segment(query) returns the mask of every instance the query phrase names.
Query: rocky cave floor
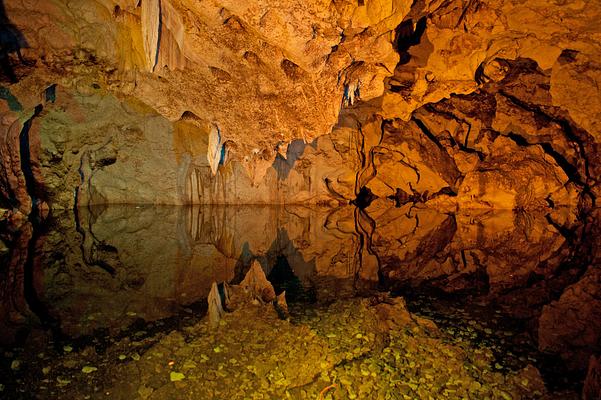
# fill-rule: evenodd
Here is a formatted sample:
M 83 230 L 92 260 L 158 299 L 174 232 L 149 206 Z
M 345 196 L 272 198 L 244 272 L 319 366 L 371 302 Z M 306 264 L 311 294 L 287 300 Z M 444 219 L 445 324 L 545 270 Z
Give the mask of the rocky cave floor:
M 182 316 L 146 325 L 132 315 L 130 329 L 117 337 L 104 337 L 75 341 L 46 342 L 47 349 L 37 354 L 22 348 L 4 352 L 2 362 L 3 375 L 11 377 L 2 389 L 10 398 L 157 399 L 458 399 L 579 399 L 580 385 L 551 371 L 546 383 L 536 366 L 544 365 L 543 357 L 525 337 L 514 337 L 519 334 L 500 314 L 483 307 L 464 308 L 455 304 L 451 310 L 422 296 L 412 300 L 412 307 L 419 308 L 426 317 L 410 312 L 403 298 L 373 293 L 368 297 L 336 301 L 326 305 L 291 304 L 289 318 L 281 319 L 272 305 L 249 300 L 223 317 L 217 327 L 211 327 L 208 318 L 199 318 L 203 310 L 186 309 Z

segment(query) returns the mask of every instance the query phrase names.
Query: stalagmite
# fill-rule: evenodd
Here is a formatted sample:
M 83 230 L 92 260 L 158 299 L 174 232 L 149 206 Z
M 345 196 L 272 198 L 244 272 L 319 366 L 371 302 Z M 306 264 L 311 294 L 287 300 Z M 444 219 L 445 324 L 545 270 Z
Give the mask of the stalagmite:
M 244 279 L 240 284 L 241 287 L 254 298 L 260 300 L 265 303 L 272 302 L 276 297 L 274 288 L 267 279 L 261 265 L 255 260 L 252 264 Z
M 213 282 L 209 293 L 208 300 L 208 315 L 210 323 L 212 327 L 217 327 L 221 318 L 225 312 L 222 305 L 222 302 L 217 283 Z

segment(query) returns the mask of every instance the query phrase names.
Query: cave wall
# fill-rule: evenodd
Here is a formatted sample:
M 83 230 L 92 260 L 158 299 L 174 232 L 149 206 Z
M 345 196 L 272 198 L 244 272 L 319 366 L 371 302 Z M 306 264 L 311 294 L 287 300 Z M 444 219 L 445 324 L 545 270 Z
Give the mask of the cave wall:
M 600 50 L 598 45 L 601 8 L 596 1 L 565 2 L 463 1 L 425 1 L 311 2 L 301 7 L 292 2 L 274 4 L 259 0 L 245 2 L 168 0 L 162 1 L 5 1 L 3 15 L 5 36 L 14 38 L 4 54 L 0 107 L 3 131 L 0 142 L 2 207 L 17 209 L 24 213 L 100 203 L 227 204 L 307 203 L 336 205 L 350 202 L 364 189 L 397 205 L 415 201 L 450 210 L 481 208 L 526 209 L 593 206 L 599 190 Z

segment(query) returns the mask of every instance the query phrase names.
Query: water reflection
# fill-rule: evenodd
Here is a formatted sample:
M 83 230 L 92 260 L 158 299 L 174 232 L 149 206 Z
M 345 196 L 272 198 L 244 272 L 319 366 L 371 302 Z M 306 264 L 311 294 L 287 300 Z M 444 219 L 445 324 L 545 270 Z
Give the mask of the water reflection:
M 503 293 L 512 288 L 524 286 L 533 275 L 540 274 L 562 261 L 560 251 L 566 243 L 566 238 L 548 222 L 544 214 L 525 214 L 507 210 L 483 213 L 448 215 L 428 209 L 416 209 L 408 205 L 401 208 L 386 209 L 372 217 L 379 223 L 372 238 L 372 246 L 380 257 L 382 273 L 389 278 L 415 286 L 427 282 L 447 292 L 472 291 L 493 296 Z
M 378 203 L 364 211 L 350 206 L 336 209 L 311 209 L 302 207 L 212 206 L 178 207 L 114 206 L 79 210 L 76 214 L 55 215 L 50 225 L 35 228 L 29 223 L 4 235 L 10 251 L 2 256 L 3 267 L 0 271 L 0 342 L 9 345 L 33 330 L 52 331 L 55 336 L 82 337 L 103 330 L 115 335 L 140 318 L 147 322 L 160 320 L 178 314 L 183 308 L 205 301 L 212 281 L 238 283 L 253 261 L 257 259 L 278 290 L 288 290 L 289 302 L 322 303 L 362 294 L 370 290 L 404 290 L 405 294 L 426 288 L 465 296 L 475 303 L 495 306 L 511 317 L 525 321 L 530 335 L 541 342 L 541 349 L 561 353 L 572 345 L 568 337 L 574 329 L 565 326 L 566 335 L 550 335 L 562 328 L 561 315 L 567 306 L 562 303 L 564 289 L 571 288 L 565 304 L 578 304 L 578 293 L 587 293 L 588 305 L 582 313 L 571 314 L 571 327 L 588 324 L 587 337 L 574 342 L 577 349 L 570 353 L 576 367 L 581 368 L 588 354 L 598 349 L 600 327 L 589 321 L 599 309 L 598 292 L 592 293 L 580 280 L 592 260 L 582 254 L 578 263 L 573 256 L 581 250 L 565 231 L 554 220 L 547 215 L 505 211 L 467 214 L 447 214 L 410 205 L 398 208 Z M 585 282 L 597 282 L 593 270 L 585 275 Z M 569 228 L 575 233 L 581 225 L 573 224 Z
M 77 215 L 63 215 L 55 218 L 51 227 L 36 238 L 32 247 L 32 226 L 28 223 L 12 237 L 7 274 L 2 280 L 3 286 L 2 342 L 6 344 L 14 340 L 19 327 L 36 320 L 25 298 L 25 278 L 14 274 L 27 270 L 27 260 L 33 261 L 31 289 L 40 305 L 38 319 L 60 321 L 61 333 L 71 337 L 91 334 L 95 329 L 106 328 L 113 332 L 123 328 L 135 318 L 154 321 L 176 313 L 180 307 L 206 299 L 212 281 L 234 281 L 245 273 L 251 262 L 257 258 L 267 274 L 284 259 L 296 277 L 306 286 L 314 285 L 316 276 L 330 277 L 333 282 L 340 280 L 337 292 L 322 292 L 323 296 L 353 294 L 359 241 L 357 235 L 343 219 L 353 217 L 352 210 L 313 210 L 297 207 L 168 207 L 112 206 L 93 209 L 79 209 Z

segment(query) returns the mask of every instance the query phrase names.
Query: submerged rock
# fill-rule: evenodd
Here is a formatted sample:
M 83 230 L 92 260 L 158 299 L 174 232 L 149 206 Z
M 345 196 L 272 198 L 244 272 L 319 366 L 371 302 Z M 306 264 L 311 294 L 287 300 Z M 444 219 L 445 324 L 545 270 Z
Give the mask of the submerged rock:
M 245 398 L 251 395 L 273 398 L 299 398 L 316 399 L 330 386 L 328 393 L 336 398 L 437 398 L 441 396 L 451 399 L 470 397 L 479 398 L 527 399 L 546 398 L 547 393 L 539 373 L 532 365 L 515 372 L 495 372 L 493 351 L 447 335 L 434 328 L 432 322 L 408 313 L 402 299 L 379 296 L 372 299 L 340 301 L 293 316 L 294 322 L 281 320 L 271 305 L 258 305 L 247 302 L 222 317 L 219 332 L 212 329 L 208 318 L 179 332 L 175 331 L 161 337 L 144 351 L 138 361 L 101 368 L 96 372 L 102 374 L 103 391 L 118 399 L 125 399 L 138 394 L 159 398 Z M 66 396 L 84 396 L 90 388 L 73 382 L 61 392 Z
M 8 219 L 10 215 L 10 210 L 6 209 L 0 207 L 0 222 L 4 221 Z

